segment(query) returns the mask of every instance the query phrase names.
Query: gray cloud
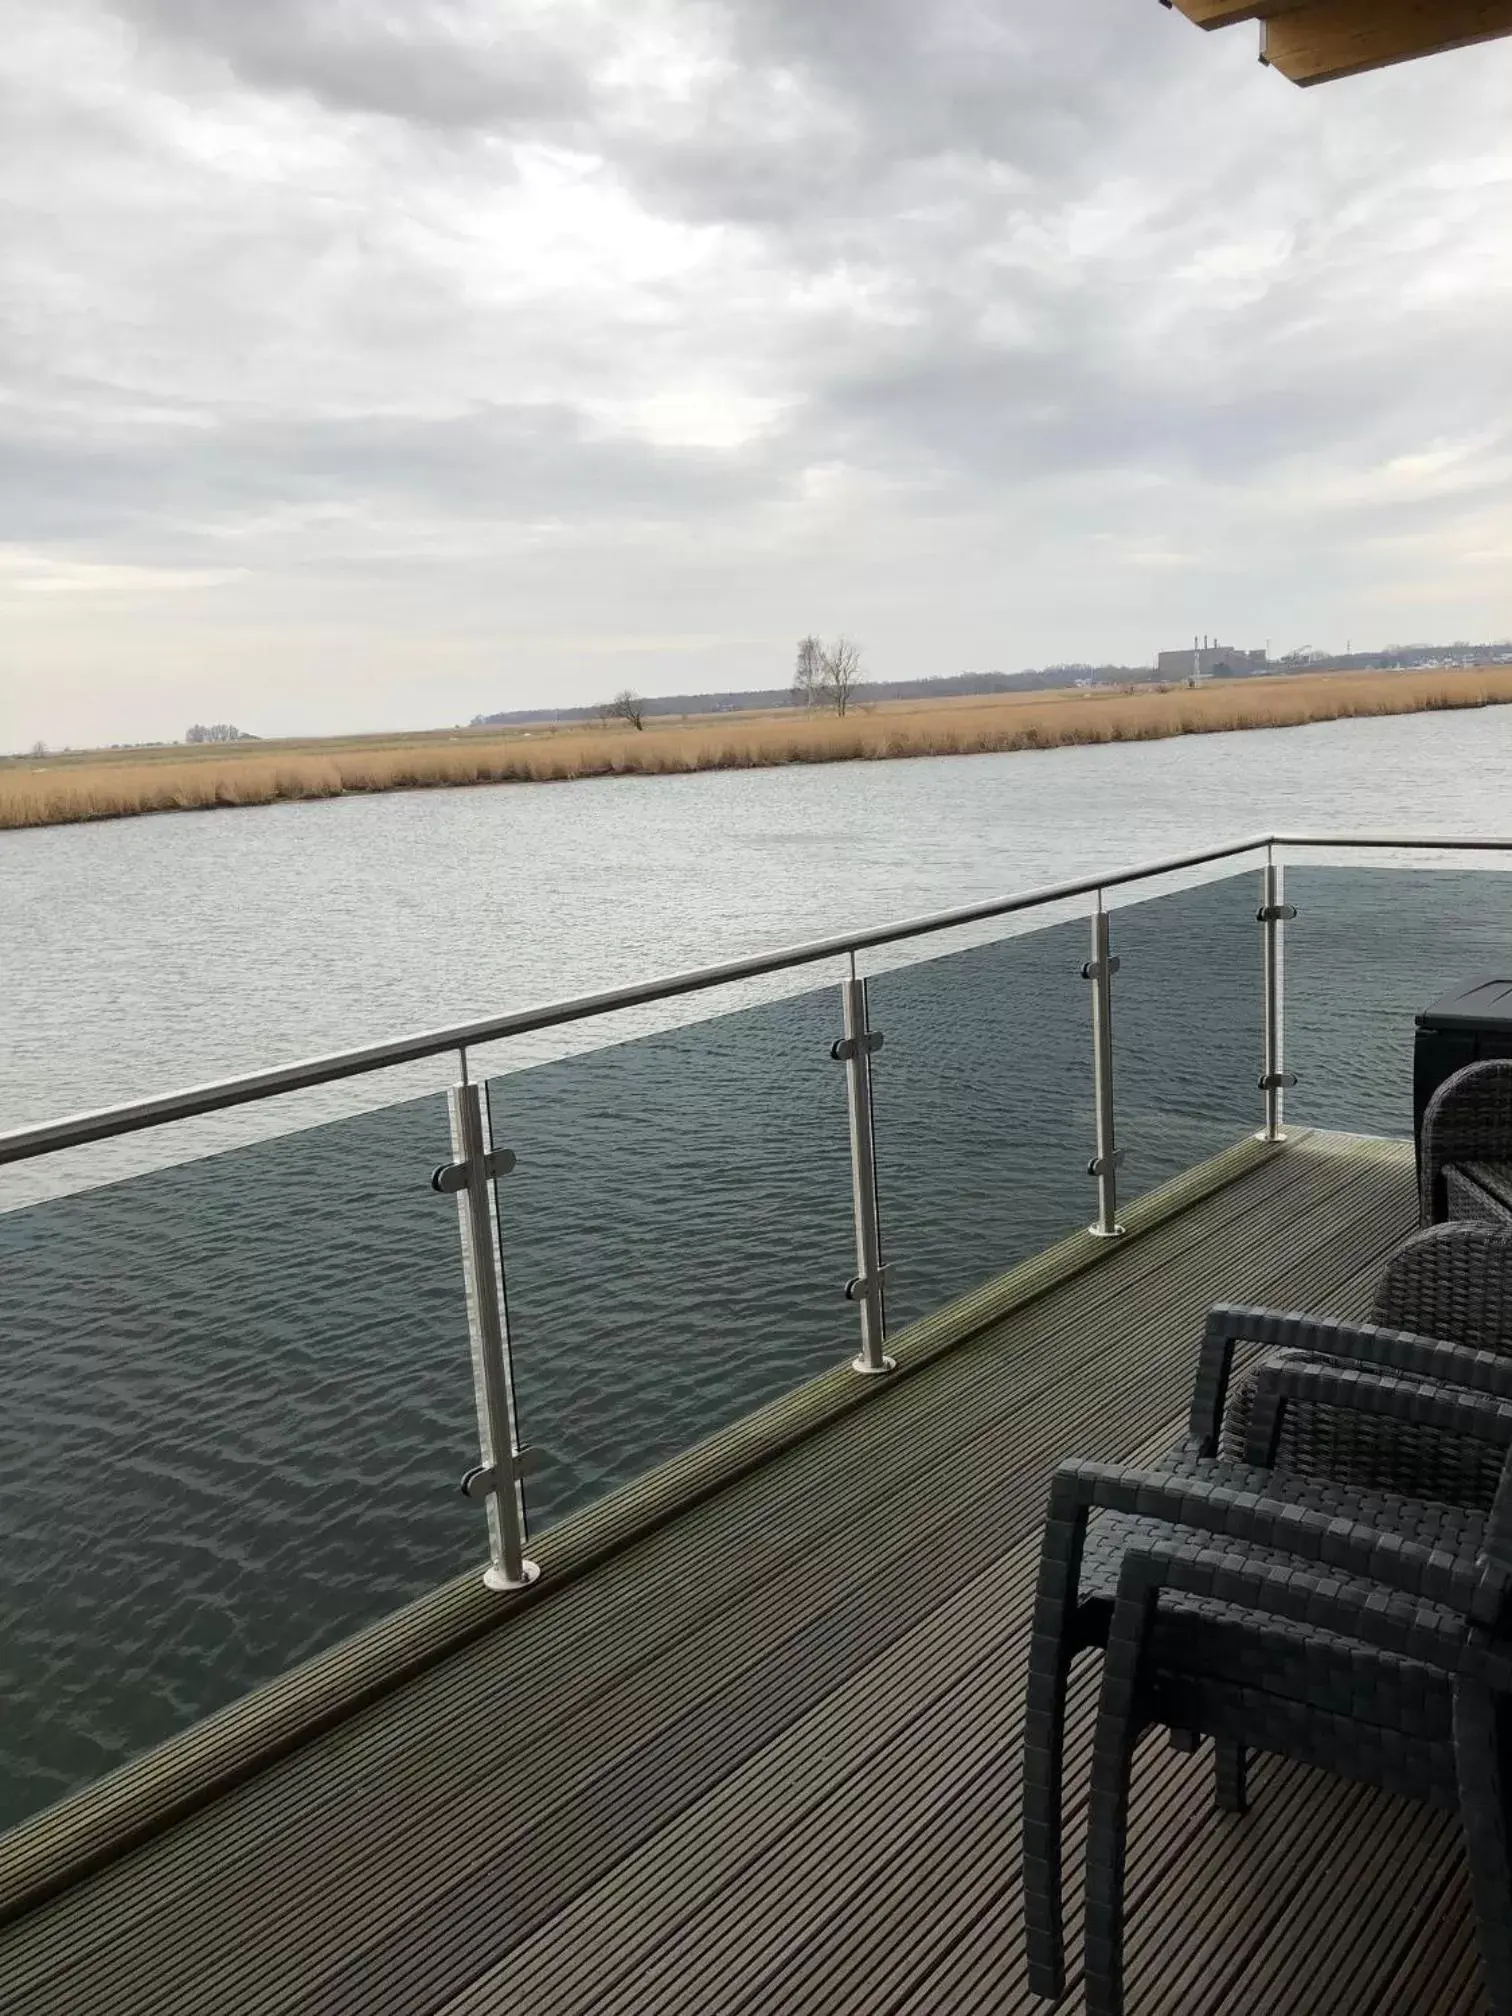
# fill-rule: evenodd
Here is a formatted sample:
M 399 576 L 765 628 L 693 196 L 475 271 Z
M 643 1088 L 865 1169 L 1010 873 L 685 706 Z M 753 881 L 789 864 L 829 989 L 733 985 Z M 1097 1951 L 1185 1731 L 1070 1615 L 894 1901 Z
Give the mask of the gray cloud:
M 591 430 L 570 407 L 477 407 L 455 416 L 426 420 L 393 416 L 296 419 L 281 414 L 213 428 L 93 430 L 89 435 L 0 433 L 0 538 L 54 537 L 67 542 L 112 535 L 133 556 L 172 559 L 203 533 L 233 529 L 250 515 L 320 506 L 534 522 L 573 516 L 598 523 L 728 511 L 770 492 L 770 478 L 759 460 L 663 446 Z
M 435 0 L 408 0 L 401 7 L 358 0 L 313 7 L 300 0 L 260 0 L 255 7 L 225 6 L 221 0 L 122 0 L 121 17 L 168 46 L 221 63 L 248 89 L 303 93 L 334 110 L 379 114 L 432 127 L 516 131 L 523 124 L 575 117 L 588 111 L 592 96 L 581 66 L 534 25 L 509 19 L 503 10 L 470 8 Z
M 385 690 L 449 717 L 550 692 L 590 698 L 635 637 L 698 636 L 699 680 L 781 666 L 789 633 L 836 621 L 861 634 L 882 673 L 1148 653 L 1197 626 L 1299 639 L 1512 628 L 1498 552 L 1512 553 L 1504 299 L 1512 145 L 1503 136 L 1512 44 L 1308 95 L 1257 69 L 1245 30 L 1208 38 L 1155 6 L 1098 0 L 1059 10 L 1015 0 L 630 0 L 265 2 L 64 0 L 20 16 L 0 56 L 0 118 L 9 136 L 0 225 L 0 598 L 24 649 L 0 743 L 173 730 L 191 688 L 175 684 L 187 588 L 202 570 L 184 681 L 220 653 L 246 712 L 292 729 L 366 721 L 370 694 L 322 674 L 342 634 L 386 654 Z M 645 683 L 683 684 L 684 656 L 648 643 Z M 140 720 L 132 671 L 147 663 L 164 719 Z M 274 632 L 286 690 L 245 642 Z M 71 668 L 111 658 L 108 703 Z M 514 638 L 503 670 L 478 652 L 489 631 Z M 364 627 L 376 599 L 389 613 L 380 647 Z

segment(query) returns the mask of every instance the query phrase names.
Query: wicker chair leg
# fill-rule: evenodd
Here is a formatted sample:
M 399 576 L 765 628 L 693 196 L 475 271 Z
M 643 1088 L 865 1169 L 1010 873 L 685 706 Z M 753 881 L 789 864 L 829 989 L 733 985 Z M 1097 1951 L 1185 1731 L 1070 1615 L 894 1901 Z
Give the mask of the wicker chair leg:
M 1247 1772 L 1247 1751 L 1243 1745 L 1224 1738 L 1217 1738 L 1214 1746 L 1216 1811 L 1240 1815 L 1248 1811 Z
M 1478 1925 L 1478 1935 L 1492 2016 L 1512 2016 L 1512 1844 L 1509 1840 L 1508 1800 L 1512 1793 L 1508 1737 L 1496 1699 L 1483 1684 L 1461 1679 L 1455 1694 L 1454 1735 L 1461 1810 Z
M 1032 1992 L 1051 2001 L 1059 2000 L 1066 1986 L 1062 1894 L 1062 1810 L 1065 1719 L 1076 1600 L 1086 1516 L 1083 1508 L 1058 1517 L 1053 1501 L 1044 1539 L 1031 1636 L 1024 1734 L 1023 1797 L 1023 1904 L 1025 1920 L 1027 1975 Z
M 1132 1743 L 1132 1738 L 1095 1761 L 1087 1847 L 1085 1912 L 1084 1991 L 1086 2016 L 1124 2016 L 1123 1983 L 1124 1888 Z
M 1060 2000 L 1065 1988 L 1065 1962 L 1062 1899 L 1062 1818 L 1064 1741 L 1068 1663 L 1064 1647 L 1036 1633 L 1031 1656 L 1031 1674 L 1025 1716 L 1023 1782 L 1024 1905 L 1028 1980 L 1033 1993 L 1052 2001 Z
M 1140 1608 L 1133 1623 L 1122 1606 L 1115 1619 L 1104 1660 L 1102 1687 L 1093 1748 L 1086 1857 L 1084 1984 L 1086 2016 L 1123 2016 L 1124 1881 L 1133 1750 L 1143 1725 L 1139 1687 L 1141 1656 L 1153 1612 L 1153 1599 Z

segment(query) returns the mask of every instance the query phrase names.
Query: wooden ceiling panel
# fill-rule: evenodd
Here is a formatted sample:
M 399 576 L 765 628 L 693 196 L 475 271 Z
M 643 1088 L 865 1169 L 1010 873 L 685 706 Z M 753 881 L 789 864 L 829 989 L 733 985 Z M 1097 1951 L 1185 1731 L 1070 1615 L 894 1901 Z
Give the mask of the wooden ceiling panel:
M 1314 0 L 1314 4 L 1266 20 L 1262 26 L 1262 58 L 1298 84 L 1312 85 L 1512 34 L 1512 0 L 1377 0 L 1365 7 L 1360 0 Z
M 1263 59 L 1297 84 L 1312 85 L 1512 34 L 1512 0 L 1162 0 L 1202 28 L 1216 29 L 1255 19 L 1260 25 Z

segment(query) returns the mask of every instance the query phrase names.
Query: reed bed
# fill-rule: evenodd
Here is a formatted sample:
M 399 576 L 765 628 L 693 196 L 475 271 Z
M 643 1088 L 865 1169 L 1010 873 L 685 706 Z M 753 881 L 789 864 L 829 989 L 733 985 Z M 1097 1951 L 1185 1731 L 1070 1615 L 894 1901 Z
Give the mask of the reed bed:
M 0 766 L 0 828 L 19 828 L 166 812 L 326 798 L 347 793 L 760 767 L 784 764 L 1004 752 L 1299 725 L 1343 718 L 1498 705 L 1512 701 L 1512 666 L 1458 672 L 1298 675 L 1181 687 L 999 696 L 923 704 L 897 703 L 854 711 L 844 718 L 809 713 L 657 722 L 652 716 L 645 730 L 596 727 L 534 735 L 476 732 L 446 740 L 294 745 L 268 754 L 259 745 L 213 757 L 170 750 L 134 761 L 117 756 L 19 759 Z

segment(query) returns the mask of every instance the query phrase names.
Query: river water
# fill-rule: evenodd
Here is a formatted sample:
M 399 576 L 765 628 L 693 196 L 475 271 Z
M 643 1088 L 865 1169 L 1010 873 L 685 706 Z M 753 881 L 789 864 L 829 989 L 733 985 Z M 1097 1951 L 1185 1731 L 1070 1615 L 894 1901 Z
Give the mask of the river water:
M 284 1060 L 994 895 L 1265 830 L 1497 831 L 1512 798 L 1512 708 L 1041 752 L 398 794 L 0 834 L 0 956 L 4 961 L 0 1127 Z
M 0 835 L 0 1127 L 1221 841 L 1258 829 L 1495 832 L 1506 820 L 1512 709 L 1032 754 L 410 794 Z M 447 1153 L 443 1061 L 213 1123 L 164 1130 L 0 1176 L 4 1406 L 0 1406 L 0 1692 L 7 1697 L 0 1823 L 19 1817 L 477 1559 L 482 1520 L 454 1491 L 475 1442 L 455 1215 L 426 1180 Z M 480 1053 L 497 1136 L 520 1155 L 499 1203 L 523 1429 L 545 1458 L 529 1488 L 532 1525 L 545 1524 L 854 1348 L 843 1076 L 827 1054 L 839 1027 L 834 965 L 787 986 L 706 997 L 659 1027 L 629 1017 L 558 1044 Z M 1091 1117 L 1083 903 L 1021 927 L 928 942 L 926 961 L 873 957 L 880 1183 L 893 1326 L 923 1314 L 1087 1219 Z M 1412 1010 L 1512 949 L 1512 880 L 1459 862 L 1448 870 L 1299 866 L 1290 872 L 1289 1037 L 1301 1120 L 1405 1133 Z M 1114 920 L 1121 1183 L 1135 1195 L 1254 1126 L 1260 988 L 1252 864 L 1121 908 Z

